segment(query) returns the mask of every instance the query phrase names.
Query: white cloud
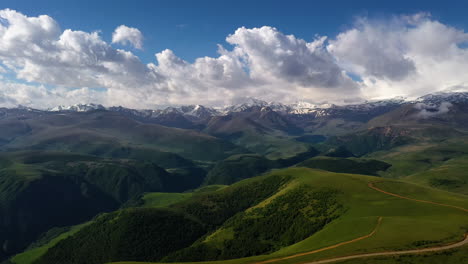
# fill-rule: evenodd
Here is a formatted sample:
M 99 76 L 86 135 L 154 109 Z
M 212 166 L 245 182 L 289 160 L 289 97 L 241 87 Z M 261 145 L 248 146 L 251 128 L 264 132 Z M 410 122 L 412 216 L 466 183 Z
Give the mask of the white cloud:
M 319 100 L 342 99 L 343 94 L 359 97 L 359 91 L 357 86 L 336 64 L 324 47 L 325 38 L 320 38 L 310 43 L 290 35 L 285 35 L 274 28 L 266 27 L 252 29 L 240 28 L 226 38 L 227 42 L 235 47 L 230 51 L 220 46 L 218 50 L 219 58 L 205 57 L 196 59 L 194 63 L 189 63 L 176 56 L 171 50 L 165 50 L 155 55 L 159 64 L 153 69 L 166 78 L 168 91 L 168 102 L 225 104 L 230 103 L 238 97 L 258 97 L 269 100 L 284 101 L 294 101 L 300 98 Z M 182 94 L 184 99 L 179 98 Z
M 0 59 L 3 65 L 16 74 L 18 79 L 50 85 L 74 88 L 90 87 L 128 90 L 139 86 L 152 86 L 157 93 L 158 89 L 155 85 L 163 78 L 153 71 L 146 65 L 141 63 L 140 59 L 130 52 L 113 48 L 101 38 L 97 32 L 90 33 L 68 29 L 61 31 L 56 22 L 48 16 L 28 17 L 15 11 L 6 9 L 0 11 L 0 18 L 5 22 L 0 25 Z
M 112 43 L 119 43 L 125 45 L 129 45 L 130 43 L 134 47 L 138 49 L 142 49 L 143 47 L 143 36 L 141 32 L 136 28 L 128 27 L 124 25 L 120 25 L 122 26 L 117 27 L 113 33 L 112 38 Z
M 358 27 L 350 30 L 337 36 L 336 40 L 332 40 L 328 46 L 328 50 L 347 68 L 351 71 L 359 75 L 376 77 L 377 78 L 392 80 L 400 80 L 415 72 L 415 67 L 413 61 L 406 57 L 405 50 L 401 37 L 402 32 L 400 30 L 388 31 L 387 24 L 379 26 L 369 24 L 363 20 Z
M 106 92 L 102 92 L 87 88 L 72 89 L 58 88 L 49 89 L 42 85 L 21 84 L 4 80 L 0 80 L 0 106 L 5 107 L 15 107 L 19 105 L 22 105 L 35 108 L 51 108 L 60 105 L 70 105 L 78 103 L 76 102 L 87 103 L 92 103 L 94 102 L 106 104 L 109 97 Z
M 468 82 L 468 50 L 461 47 L 463 43 L 468 43 L 468 34 L 463 31 L 443 24 L 432 19 L 428 14 L 423 13 L 410 16 L 395 17 L 391 20 L 379 21 L 371 21 L 364 19 L 359 20 L 356 27 L 339 34 L 336 38 L 330 42 L 327 48 L 336 58 L 342 67 L 360 76 L 363 80 L 362 85 L 363 94 L 368 98 L 377 97 L 388 97 L 400 95 L 414 97 L 438 91 L 449 90 L 455 87 L 465 87 Z
M 468 40 L 468 35 L 464 32 L 434 20 L 426 14 L 396 17 L 387 21 L 358 20 L 355 26 L 333 38 L 317 37 L 310 42 L 291 35 L 287 35 L 274 28 L 266 26 L 259 28 L 239 28 L 225 39 L 233 49 L 218 48 L 219 55 L 215 57 L 201 57 L 190 63 L 178 57 L 168 49 L 155 54 L 155 63 L 144 64 L 133 52 L 115 48 L 101 38 L 98 32 L 86 32 L 69 29 L 62 30 L 54 19 L 48 16 L 29 17 L 13 10 L 0 10 L 0 78 L 0 104 L 22 104 L 37 107 L 49 107 L 59 104 L 70 104 L 91 102 L 140 108 L 152 108 L 159 104 L 226 104 L 240 97 L 255 97 L 267 100 L 289 102 L 304 100 L 315 102 L 355 102 L 359 100 L 403 95 L 414 96 L 442 90 L 466 90 L 468 86 L 468 50 L 463 46 Z M 122 25 L 116 29 L 113 35 L 112 43 L 129 44 L 142 49 L 142 36 L 139 30 Z M 353 81 L 346 72 L 357 75 L 363 81 Z M 16 83 L 8 77 L 12 72 L 21 83 Z
M 253 78 L 268 82 L 278 79 L 294 83 L 303 87 L 310 87 L 339 88 L 345 87 L 351 89 L 355 87 L 354 83 L 345 75 L 340 67 L 336 65 L 332 57 L 323 48 L 324 38 L 319 38 L 313 42 L 309 43 L 292 35 L 285 35 L 274 28 L 265 26 L 260 28 L 247 29 L 243 27 L 236 30 L 235 33 L 227 37 L 227 42 L 236 46 L 236 52 L 241 56 L 245 56 L 252 76 Z

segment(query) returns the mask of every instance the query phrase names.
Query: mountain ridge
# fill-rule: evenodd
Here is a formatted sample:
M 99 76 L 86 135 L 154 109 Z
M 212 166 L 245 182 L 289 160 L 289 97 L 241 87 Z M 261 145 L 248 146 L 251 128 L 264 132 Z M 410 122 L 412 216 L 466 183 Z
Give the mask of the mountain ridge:
M 198 104 L 194 105 L 169 106 L 164 108 L 154 109 L 135 109 L 119 106 L 114 106 L 106 107 L 100 104 L 88 103 L 90 104 L 78 104 L 66 106 L 62 105 L 44 110 L 35 109 L 21 106 L 17 108 L 43 111 L 56 112 L 82 112 L 98 110 L 121 111 L 131 112 L 142 116 L 153 117 L 175 113 L 196 118 L 205 118 L 209 116 L 213 116 L 226 115 L 233 112 L 240 112 L 251 111 L 252 107 L 261 109 L 268 108 L 274 111 L 286 114 L 294 114 L 298 115 L 307 114 L 313 114 L 317 116 L 322 116 L 327 114 L 332 109 L 367 110 L 388 105 L 397 105 L 421 103 L 430 104 L 439 104 L 443 102 L 468 102 L 468 92 L 440 92 L 425 95 L 412 100 L 402 97 L 397 97 L 389 99 L 366 101 L 356 104 L 346 104 L 342 105 L 332 104 L 314 104 L 304 101 L 300 101 L 289 104 L 285 104 L 278 102 L 269 102 L 253 98 L 248 98 L 245 102 L 221 107 L 211 107 Z

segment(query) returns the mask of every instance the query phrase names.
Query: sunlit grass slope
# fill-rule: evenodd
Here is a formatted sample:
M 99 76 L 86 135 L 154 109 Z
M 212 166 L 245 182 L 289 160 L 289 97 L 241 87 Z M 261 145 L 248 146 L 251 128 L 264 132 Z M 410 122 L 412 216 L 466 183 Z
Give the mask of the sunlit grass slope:
M 453 192 L 461 193 L 467 195 L 468 193 L 468 173 L 466 173 L 468 166 L 468 137 L 460 137 L 458 138 L 453 138 L 437 144 L 425 143 L 409 145 L 392 149 L 392 150 L 373 153 L 369 157 L 376 158 L 392 164 L 391 168 L 380 174 L 385 177 L 400 178 L 416 183 Z
M 247 263 L 281 257 L 317 249 L 353 239 L 370 233 L 376 226 L 378 217 L 382 216 L 382 222 L 374 236 L 363 240 L 330 250 L 285 261 L 279 261 L 279 263 L 298 263 L 311 260 L 359 253 L 392 250 L 396 250 L 432 246 L 460 240 L 468 229 L 468 213 L 452 208 L 402 199 L 379 192 L 368 187 L 368 182 L 383 181 L 375 184 L 380 188 L 414 198 L 431 200 L 435 202 L 450 204 L 462 207 L 468 208 L 468 197 L 461 195 L 457 195 L 446 192 L 397 181 L 373 177 L 348 174 L 340 174 L 301 168 L 293 168 L 272 172 L 271 175 L 292 175 L 293 179 L 286 188 L 281 190 L 276 196 L 294 189 L 295 186 L 306 186 L 312 189 L 329 188 L 337 190 L 340 194 L 339 199 L 346 211 L 338 218 L 325 226 L 322 230 L 303 240 L 290 246 L 285 247 L 271 254 L 239 259 L 219 261 L 219 263 Z M 271 197 L 255 207 L 264 206 L 275 198 Z M 216 232 L 224 232 L 224 238 L 229 237 L 221 226 Z M 222 243 L 223 239 L 216 239 L 216 243 Z

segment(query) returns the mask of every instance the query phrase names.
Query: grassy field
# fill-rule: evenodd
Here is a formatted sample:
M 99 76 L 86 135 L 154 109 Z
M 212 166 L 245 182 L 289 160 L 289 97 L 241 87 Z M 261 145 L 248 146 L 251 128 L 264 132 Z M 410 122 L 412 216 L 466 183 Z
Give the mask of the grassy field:
M 387 171 L 380 173 L 383 177 L 394 178 L 399 178 L 416 183 L 453 192 L 464 194 L 468 194 L 468 175 L 466 172 L 468 168 L 468 139 L 464 137 L 447 140 L 439 144 L 425 143 L 409 145 L 392 149 L 388 151 L 382 151 L 371 154 L 369 157 L 385 161 L 393 165 Z
M 141 161 L 125 159 L 109 159 L 93 156 L 59 152 L 30 150 L 5 153 L 0 153 L 0 244 L 5 246 L 0 249 L 0 260 L 18 253 L 24 250 L 42 234 L 52 228 L 76 225 L 89 220 L 97 214 L 111 211 L 146 192 L 181 192 L 196 188 L 200 185 L 205 173 L 202 169 L 194 167 L 184 167 L 171 173 L 148 161 Z M 8 251 L 8 256 L 2 254 Z M 4 250 L 8 246 L 9 250 Z
M 295 141 L 291 138 L 283 135 L 269 135 L 254 133 L 250 133 L 248 132 L 243 134 L 243 137 L 237 139 L 232 141 L 236 144 L 244 147 L 252 152 L 261 154 L 270 159 L 287 158 L 298 154 L 302 152 L 307 151 L 307 144 L 300 142 Z
M 468 195 L 468 155 L 463 155 L 463 156 L 451 159 L 445 162 L 439 166 L 435 167 L 423 172 L 416 173 L 406 177 L 406 180 L 413 182 L 430 186 L 454 192 L 462 193 L 463 194 Z
M 145 193 L 142 197 L 143 204 L 142 207 L 146 207 L 161 208 L 168 207 L 171 205 L 187 200 L 193 196 L 194 194 L 198 194 L 208 192 L 212 192 L 228 187 L 225 185 L 209 185 L 193 190 L 193 192 L 177 193 L 167 193 L 159 192 Z
M 192 193 L 148 193 L 143 196 L 143 199 L 144 203 L 143 207 L 153 207 L 157 208 L 166 207 L 178 202 L 188 199 L 192 196 Z
M 222 185 L 218 184 L 220 185 L 209 185 L 201 187 L 193 191 L 194 193 L 198 193 L 211 192 L 220 190 L 225 188 L 229 186 L 227 185 Z
M 443 263 L 458 264 L 468 263 L 468 246 L 464 246 L 458 249 L 435 253 L 423 254 L 405 255 L 401 256 L 385 257 L 381 257 L 365 258 L 353 260 L 337 262 L 335 263 L 339 264 L 393 264 L 397 263 L 408 264 L 439 264 Z
M 369 182 L 382 181 L 376 185 L 381 189 L 418 199 L 426 199 L 458 206 L 468 208 L 468 197 L 398 181 L 367 176 L 347 174 L 340 174 L 302 168 L 293 168 L 273 172 L 271 174 L 292 175 L 295 180 L 288 187 L 296 185 L 305 185 L 311 188 L 335 188 L 341 192 L 340 199 L 347 211 L 338 218 L 313 235 L 299 242 L 268 255 L 206 263 L 249 263 L 287 256 L 303 252 L 311 251 L 353 239 L 368 234 L 375 228 L 378 217 L 382 216 L 382 222 L 375 235 L 360 241 L 318 253 L 281 261 L 274 263 L 298 263 L 344 255 L 393 250 L 411 249 L 439 245 L 460 240 L 468 229 L 468 213 L 452 208 L 402 199 L 385 194 L 372 189 L 367 186 Z M 284 188 L 281 192 L 288 192 Z

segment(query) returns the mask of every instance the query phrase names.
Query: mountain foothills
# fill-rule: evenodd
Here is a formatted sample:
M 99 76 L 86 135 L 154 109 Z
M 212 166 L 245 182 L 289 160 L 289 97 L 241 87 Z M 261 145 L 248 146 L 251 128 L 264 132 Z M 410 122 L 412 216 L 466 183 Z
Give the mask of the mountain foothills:
M 223 263 L 468 263 L 468 93 L 440 93 L 425 96 L 412 101 L 398 99 L 340 106 L 299 103 L 288 105 L 251 99 L 241 104 L 220 108 L 212 108 L 199 105 L 174 107 L 155 110 L 140 110 L 89 104 L 40 110 L 23 107 L 0 109 L 0 262 L 11 264 L 72 264 L 200 262 Z

